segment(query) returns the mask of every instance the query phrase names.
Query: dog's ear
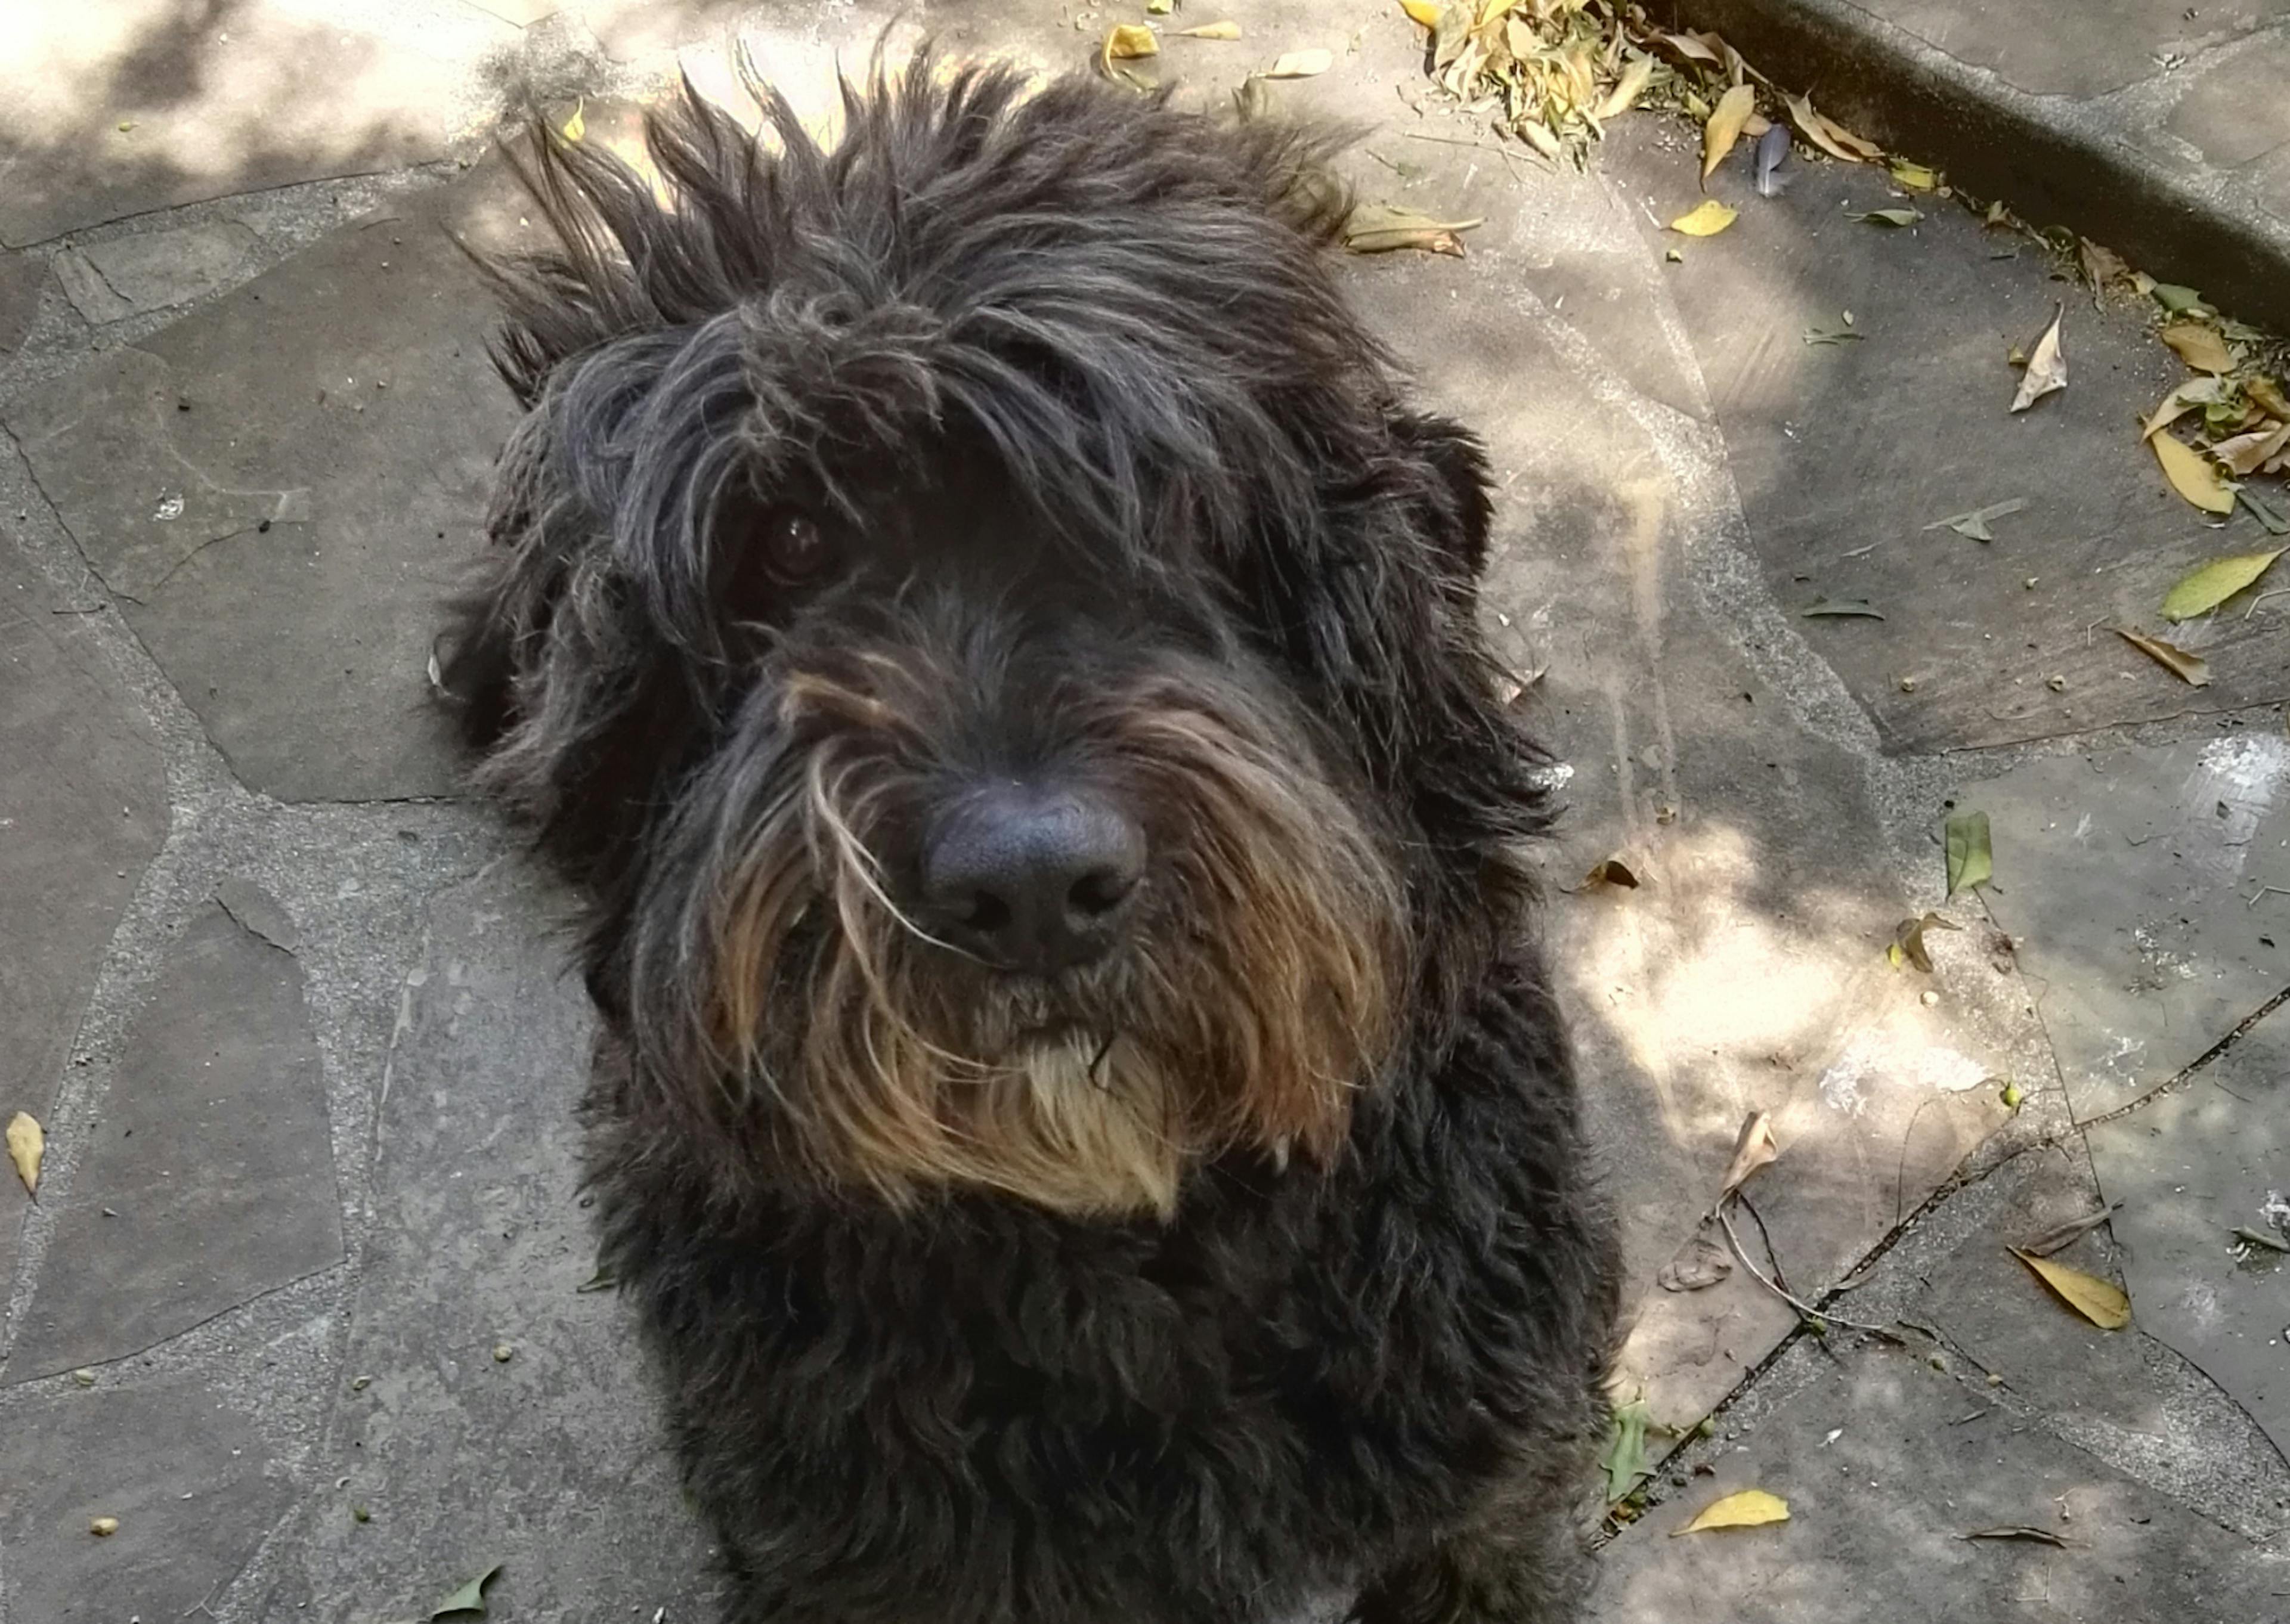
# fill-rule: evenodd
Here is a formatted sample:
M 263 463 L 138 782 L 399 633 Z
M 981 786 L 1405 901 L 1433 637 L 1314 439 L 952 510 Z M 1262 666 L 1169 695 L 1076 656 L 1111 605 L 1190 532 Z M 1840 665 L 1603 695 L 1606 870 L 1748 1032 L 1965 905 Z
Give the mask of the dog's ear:
M 1433 543 L 1461 580 L 1475 583 L 1485 566 L 1493 516 L 1492 487 L 1484 445 L 1476 436 L 1451 420 L 1435 414 L 1394 410 L 1387 416 L 1391 433 L 1403 455 L 1425 466 L 1432 476 L 1426 504 Z

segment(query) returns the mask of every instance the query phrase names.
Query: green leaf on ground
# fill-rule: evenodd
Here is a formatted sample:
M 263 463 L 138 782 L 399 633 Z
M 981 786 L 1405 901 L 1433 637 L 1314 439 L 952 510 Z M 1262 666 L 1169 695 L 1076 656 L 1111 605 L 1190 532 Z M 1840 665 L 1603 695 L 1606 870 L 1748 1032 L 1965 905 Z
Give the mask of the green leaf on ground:
M 1612 1410 L 1608 1438 L 1597 1460 L 1607 1477 L 1606 1500 L 1610 1505 L 1626 1499 L 1652 1473 L 1645 1454 L 1645 1432 L 1652 1415 L 1643 1396 Z
M 1975 510 L 1946 517 L 1922 526 L 1925 531 L 1945 527 L 1966 538 L 1984 542 L 1991 541 L 1995 539 L 1989 526 L 1990 521 L 2021 512 L 2030 506 L 2026 499 L 2014 498 Z
M 2157 283 L 2149 290 L 2152 297 L 2168 312 L 2175 316 L 2204 307 L 2201 297 L 2196 290 L 2183 285 Z
M 2276 536 L 2290 535 L 2290 515 L 2257 496 L 2248 486 L 2245 485 L 2237 492 L 2238 499 L 2269 534 Z
M 2181 580 L 2165 597 L 2161 611 L 2165 618 L 2178 622 L 2204 614 L 2255 582 L 2286 549 L 2277 548 L 2267 551 L 2222 557 L 2207 562 Z
M 457 1588 L 437 1604 L 428 1615 L 430 1621 L 462 1615 L 485 1616 L 487 1612 L 484 1594 L 484 1587 L 495 1578 L 501 1570 L 501 1564 L 496 1563 Z
M 1992 878 L 1992 855 L 1989 817 L 1984 812 L 1958 812 L 1948 817 L 1944 833 L 1948 896 L 1989 884 Z

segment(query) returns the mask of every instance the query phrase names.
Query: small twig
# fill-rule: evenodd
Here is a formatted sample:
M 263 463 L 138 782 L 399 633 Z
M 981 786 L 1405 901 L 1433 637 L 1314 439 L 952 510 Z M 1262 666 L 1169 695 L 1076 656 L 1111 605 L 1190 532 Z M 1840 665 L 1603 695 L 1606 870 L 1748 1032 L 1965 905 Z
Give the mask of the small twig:
M 2290 888 L 2261 884 L 2252 896 L 2245 900 L 2246 908 L 2254 908 L 2260 900 L 2269 894 L 2290 895 Z
M 2257 594 L 2251 599 L 2245 614 L 2246 621 L 2254 614 L 2260 604 L 2271 597 L 2290 596 L 2290 588 L 2274 588 Z
M 1889 1337 L 1896 1335 L 1889 1327 L 1846 1319 L 1810 1306 L 1760 1271 L 1750 1260 L 1741 1244 L 1728 1216 L 1721 1204 L 1717 1215 L 1737 1260 L 1749 1275 L 1794 1308 L 1806 1320 Z

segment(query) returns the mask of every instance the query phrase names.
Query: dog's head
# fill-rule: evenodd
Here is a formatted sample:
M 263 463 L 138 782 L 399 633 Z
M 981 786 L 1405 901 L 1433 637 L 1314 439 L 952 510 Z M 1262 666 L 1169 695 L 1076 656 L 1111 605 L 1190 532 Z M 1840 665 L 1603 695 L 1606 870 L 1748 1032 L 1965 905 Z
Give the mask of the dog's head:
M 599 900 L 589 981 L 629 1048 L 645 1096 L 708 1150 L 728 1180 L 864 1192 L 899 1203 L 945 1188 L 993 1188 L 1073 1215 L 1168 1212 L 1189 1168 L 1222 1154 L 1326 1161 L 1340 1149 L 1356 1093 L 1443 1020 L 1494 949 L 1523 891 L 1512 851 L 1540 819 L 1531 752 L 1506 722 L 1472 620 L 1488 511 L 1480 455 L 1467 435 L 1401 407 L 1386 360 L 1337 295 L 1324 254 L 1342 205 L 1318 170 L 1324 142 L 1294 131 L 1218 123 L 1086 81 L 1036 86 L 1002 68 L 942 71 L 927 58 L 845 92 L 841 140 L 824 149 L 766 88 L 763 140 L 690 94 L 647 127 L 657 183 L 582 147 L 544 140 L 526 170 L 563 252 L 496 271 L 510 308 L 500 361 L 530 412 L 505 455 L 492 529 L 504 550 L 453 668 L 489 776 Z

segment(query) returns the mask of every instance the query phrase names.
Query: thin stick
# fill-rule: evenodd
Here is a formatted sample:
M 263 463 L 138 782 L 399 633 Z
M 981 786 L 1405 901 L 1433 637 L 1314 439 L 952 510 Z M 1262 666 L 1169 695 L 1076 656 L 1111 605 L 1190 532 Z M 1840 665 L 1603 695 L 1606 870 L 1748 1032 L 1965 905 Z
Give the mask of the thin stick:
M 1721 1204 L 1717 1215 L 1736 1259 L 1750 1276 L 1792 1307 L 1804 1319 L 1889 1337 L 1897 1335 L 1889 1327 L 1847 1319 L 1808 1305 L 1757 1268 L 1742 1247 L 1727 1214 Z

